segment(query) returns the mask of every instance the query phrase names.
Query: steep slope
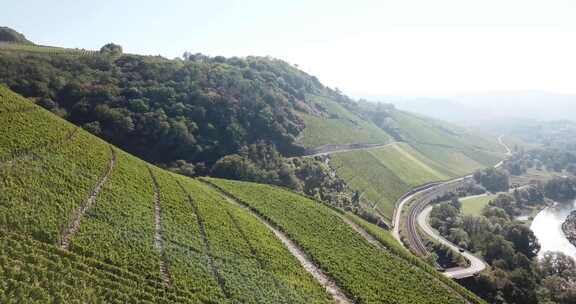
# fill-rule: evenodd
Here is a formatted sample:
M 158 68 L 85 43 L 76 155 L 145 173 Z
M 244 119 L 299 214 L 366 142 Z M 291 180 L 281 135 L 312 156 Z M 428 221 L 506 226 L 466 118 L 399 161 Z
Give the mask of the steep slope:
M 327 114 L 323 116 L 303 113 L 298 114 L 304 121 L 305 127 L 301 135 L 301 142 L 306 147 L 316 147 L 328 144 L 378 143 L 385 143 L 392 140 L 391 136 L 368 120 L 349 110 L 337 102 L 330 98 L 315 96 L 309 96 L 306 100 L 316 108 L 323 109 Z
M 344 221 L 337 211 L 304 197 L 275 187 L 213 179 L 208 180 L 221 187 L 260 215 L 230 202 L 227 195 L 202 182 L 164 171 L 126 153 L 81 130 L 4 88 L 0 87 L 0 198 L 0 301 L 73 302 L 218 303 L 328 303 L 332 300 L 324 284 L 308 271 L 324 273 L 351 301 L 361 303 L 464 303 L 464 298 L 479 303 L 478 299 L 440 276 L 415 264 L 402 254 L 379 250 L 364 239 Z M 280 232 L 299 246 L 312 269 L 302 267 L 301 263 L 276 235 Z
M 163 171 L 108 145 L 104 142 L 24 100 L 5 89 L 0 88 L 0 122 L 3 131 L 0 137 L 1 156 L 0 171 L 0 229 L 11 232 L 4 235 L 3 241 L 13 245 L 3 248 L 0 296 L 33 298 L 39 289 L 43 299 L 68 301 L 92 298 L 108 301 L 116 293 L 121 295 L 115 302 L 124 299 L 177 302 L 230 302 L 321 303 L 329 300 L 320 285 L 307 273 L 265 226 L 242 209 L 229 205 L 218 193 L 195 181 Z M 105 265 L 124 280 L 116 285 L 109 285 L 98 277 L 107 275 L 89 265 L 98 263 Z M 155 196 L 160 204 L 161 239 L 155 243 Z M 69 235 L 70 242 L 69 251 L 59 249 L 64 235 Z M 110 168 L 111 173 L 98 193 L 94 188 Z M 62 269 L 51 267 L 52 263 L 68 264 L 78 263 Z M 50 282 L 53 276 L 77 281 Z M 76 229 L 68 229 L 77 217 L 81 218 Z M 19 256 L 25 244 L 31 248 L 25 250 L 29 258 Z M 27 284 L 34 277 L 44 284 Z M 77 270 L 86 272 L 87 276 L 75 276 Z M 90 207 L 86 205 L 93 195 L 96 199 Z M 168 271 L 161 271 L 161 264 L 167 265 Z M 67 293 L 68 288 L 77 289 L 74 293 Z M 19 289 L 8 288 L 6 284 L 11 284 Z M 135 292 L 126 292 L 131 288 L 136 288 Z M 109 289 L 98 289 L 103 285 Z

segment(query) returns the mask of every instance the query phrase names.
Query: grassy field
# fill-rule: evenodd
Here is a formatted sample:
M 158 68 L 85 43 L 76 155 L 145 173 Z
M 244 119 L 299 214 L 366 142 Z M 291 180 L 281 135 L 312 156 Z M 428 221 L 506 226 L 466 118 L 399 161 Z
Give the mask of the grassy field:
M 490 201 L 494 199 L 497 195 L 482 195 L 484 196 L 475 197 L 467 199 L 460 199 L 462 206 L 461 212 L 465 215 L 472 215 L 476 216 L 481 215 L 483 208 L 487 206 Z
M 317 96 L 313 96 L 308 98 L 311 103 L 319 104 L 329 112 L 333 117 L 321 117 L 300 113 L 300 117 L 304 120 L 306 127 L 303 132 L 302 137 L 302 144 L 307 147 L 315 147 L 327 144 L 369 143 L 385 143 L 390 140 L 390 136 L 385 132 L 370 122 L 355 115 L 337 103 L 326 98 Z
M 14 94 L 0 86 L 0 126 L 3 131 L 0 138 L 0 303 L 77 303 L 331 303 L 330 298 L 323 288 L 264 224 L 246 210 L 228 202 L 220 193 L 198 181 L 164 171 L 117 149 Z M 440 274 L 424 270 L 403 256 L 375 248 L 344 223 L 334 210 L 296 194 L 274 187 L 255 184 L 212 180 L 244 200 L 291 238 L 357 303 L 464 303 L 461 296 L 447 290 Z M 60 245 L 63 235 L 77 217 L 78 229 L 71 232 L 69 250 Z M 92 205 L 87 205 L 88 198 L 99 182 L 104 182 Z M 115 160 L 111 170 L 106 169 Z

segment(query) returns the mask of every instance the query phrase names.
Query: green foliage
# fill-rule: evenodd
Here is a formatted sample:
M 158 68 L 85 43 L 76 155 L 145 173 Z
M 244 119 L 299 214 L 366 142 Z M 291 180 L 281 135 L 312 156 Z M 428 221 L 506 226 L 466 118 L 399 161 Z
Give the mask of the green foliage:
M 502 191 L 508 191 L 510 185 L 508 172 L 500 169 L 492 168 L 487 168 L 487 169 L 476 171 L 473 176 L 476 182 L 480 184 L 489 191 L 496 193 Z
M 116 165 L 98 197 L 94 206 L 88 210 L 81 222 L 79 231 L 72 239 L 71 250 L 87 256 L 92 256 L 111 264 L 128 269 L 154 279 L 159 279 L 158 267 L 160 258 L 153 245 L 154 232 L 152 180 L 145 163 L 121 151 L 116 150 Z
M 315 108 L 321 108 L 327 113 L 323 115 L 299 114 L 304 121 L 306 126 L 303 131 L 302 140 L 303 145 L 307 147 L 315 147 L 327 144 L 371 143 L 386 143 L 392 138 L 384 131 L 373 124 L 368 120 L 364 119 L 332 99 L 315 96 L 308 96 L 308 103 L 312 104 Z
M 33 44 L 31 41 L 27 40 L 25 36 L 22 34 L 8 27 L 0 27 L 0 43 L 3 42 L 15 43 L 26 44 Z
M 396 200 L 413 187 L 429 182 L 449 178 L 443 172 L 436 170 L 432 162 L 406 144 L 398 143 L 381 148 L 368 150 L 339 153 L 332 156 L 331 166 L 335 168 L 337 173 L 355 190 L 361 192 L 362 198 L 371 203 L 370 206 L 375 205 L 376 209 L 387 219 L 391 221 Z
M 105 55 L 118 56 L 122 55 L 123 51 L 122 47 L 119 45 L 113 43 L 109 43 L 105 45 L 100 49 L 100 53 Z
M 75 129 L 75 127 L 41 109 L 33 111 L 7 113 L 0 115 L 0 127 L 3 131 L 0 135 L 0 150 L 4 154 L 0 164 L 0 225 L 9 229 L 33 235 L 37 238 L 50 243 L 59 243 L 60 232 L 69 224 L 71 212 L 84 202 L 107 165 L 111 152 L 105 143 L 80 131 L 66 141 L 69 132 Z M 20 107 L 29 106 L 28 102 L 0 87 L 0 108 L 16 106 Z
M 127 55 L 121 55 L 119 46 L 111 45 L 103 46 L 102 53 L 114 56 L 51 56 L 50 50 L 26 51 L 24 45 L 0 47 L 0 80 L 17 92 L 27 97 L 52 101 L 43 104 L 50 108 L 65 110 L 67 119 L 78 125 L 84 126 L 105 139 L 132 153 L 156 163 L 169 163 L 179 160 L 195 163 L 203 162 L 210 166 L 221 157 L 239 152 L 242 147 L 262 140 L 272 143 L 285 155 L 302 153 L 303 149 L 294 141 L 304 127 L 304 123 L 296 113 L 296 108 L 312 112 L 318 109 L 298 107 L 305 102 L 306 94 L 315 94 L 340 97 L 337 93 L 324 87 L 314 78 L 279 60 L 259 57 L 235 58 L 208 57 L 200 54 L 187 54 L 185 59 L 170 60 L 158 57 Z
M 236 197 L 284 231 L 287 235 L 306 251 L 309 255 L 325 272 L 330 274 L 349 295 L 359 303 L 459 303 L 463 301 L 458 295 L 447 293 L 444 285 L 403 259 L 392 254 L 380 250 L 366 242 L 331 209 L 314 201 L 305 198 L 293 193 L 269 186 L 263 185 L 214 179 L 208 180 Z
M 79 230 L 71 237 L 70 252 L 57 249 L 53 244 L 59 243 L 64 228 L 68 227 L 75 210 L 84 203 L 109 164 L 111 153 L 109 145 L 0 87 L 0 120 L 9 132 L 0 134 L 0 150 L 5 154 L 0 165 L 0 289 L 0 300 L 15 299 L 19 302 L 29 302 L 150 303 L 241 303 L 328 303 L 329 298 L 320 285 L 305 270 L 268 228 L 247 211 L 228 202 L 219 193 L 197 181 L 162 170 L 119 150 L 115 150 L 115 165 L 93 204 L 80 220 Z M 155 245 L 154 198 L 153 176 L 159 184 L 161 250 Z M 160 260 L 167 265 L 170 285 L 165 285 L 160 270 Z M 77 131 L 70 139 L 54 146 L 68 131 Z M 25 152 L 13 153 L 14 149 Z
M 549 198 L 555 200 L 568 200 L 572 199 L 576 197 L 576 178 L 572 177 L 571 178 L 565 177 L 555 177 L 545 183 L 544 188 L 545 195 Z
M 2 283 L 0 290 L 0 302 L 5 303 L 103 303 L 175 303 L 203 303 L 191 294 L 174 291 L 168 291 L 143 277 L 93 259 L 84 257 L 70 252 L 59 249 L 54 246 L 11 232 L 2 229 L 0 235 L 0 279 Z
M 404 259 L 415 266 L 420 268 L 445 284 L 457 292 L 472 303 L 483 303 L 483 301 L 475 295 L 451 279 L 439 273 L 436 269 L 426 262 L 412 254 L 398 243 L 389 232 L 356 216 L 348 213 L 346 216 L 369 233 L 369 234 L 380 242 L 394 254 Z M 437 260 L 432 257 L 432 259 Z

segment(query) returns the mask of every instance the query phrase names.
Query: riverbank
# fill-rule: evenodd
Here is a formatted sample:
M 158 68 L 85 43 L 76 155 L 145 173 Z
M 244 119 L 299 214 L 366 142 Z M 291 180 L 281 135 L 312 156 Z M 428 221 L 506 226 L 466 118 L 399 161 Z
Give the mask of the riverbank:
M 563 223 L 562 226 L 562 230 L 564 234 L 570 243 L 576 246 L 576 210 L 573 210 Z
M 541 257 L 548 251 L 558 251 L 563 253 L 576 259 L 576 247 L 573 243 L 569 241 L 562 227 L 569 215 L 576 210 L 576 201 L 569 202 L 555 203 L 553 205 L 545 208 L 536 215 L 530 225 L 530 228 L 539 241 L 541 248 L 539 255 Z

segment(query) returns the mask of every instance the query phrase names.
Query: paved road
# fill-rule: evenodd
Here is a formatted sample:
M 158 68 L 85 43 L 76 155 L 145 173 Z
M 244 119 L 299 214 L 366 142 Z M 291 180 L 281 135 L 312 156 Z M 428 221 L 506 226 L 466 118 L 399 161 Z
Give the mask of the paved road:
M 448 269 L 443 273 L 450 278 L 460 279 L 469 277 L 484 270 L 486 266 L 485 262 L 468 251 L 460 252 L 471 264 L 467 267 Z M 418 224 L 423 231 L 437 241 L 447 246 L 458 253 L 459 247 L 442 237 L 435 229 L 430 226 L 428 219 L 432 210 L 432 206 L 427 206 L 418 216 Z
M 404 245 L 400 236 L 400 222 L 403 208 L 406 203 L 418 198 L 419 200 L 412 205 L 409 211 L 406 228 L 408 233 L 408 237 L 407 241 L 410 247 L 419 255 L 424 256 L 428 254 L 427 250 L 418 232 L 418 226 L 431 237 L 438 240 L 453 249 L 459 251 L 458 246 L 441 237 L 435 230 L 430 227 L 426 219 L 430 212 L 431 207 L 425 207 L 429 204 L 433 197 L 447 191 L 451 188 L 457 187 L 463 181 L 472 177 L 472 175 L 463 176 L 446 182 L 436 183 L 429 187 L 422 187 L 411 191 L 400 200 L 394 214 L 393 221 L 393 230 L 392 235 L 400 244 Z M 449 269 L 444 272 L 445 275 L 452 278 L 463 278 L 471 276 L 485 269 L 486 265 L 483 261 L 469 252 L 465 251 L 461 254 L 470 262 L 470 266 L 466 267 Z M 498 137 L 498 141 L 506 150 L 506 156 L 511 156 L 512 152 L 503 140 L 503 135 Z M 497 168 L 503 165 L 502 161 L 493 166 Z

